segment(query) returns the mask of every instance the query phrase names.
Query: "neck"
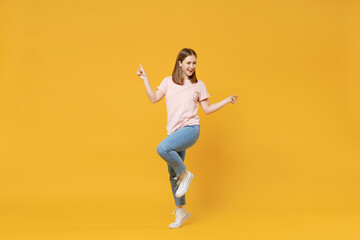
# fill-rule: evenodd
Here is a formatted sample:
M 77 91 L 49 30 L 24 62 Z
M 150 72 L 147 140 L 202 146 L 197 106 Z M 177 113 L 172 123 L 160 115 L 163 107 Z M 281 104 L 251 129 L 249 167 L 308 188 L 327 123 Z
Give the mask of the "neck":
M 190 80 L 190 77 L 184 74 L 183 73 L 183 78 L 186 80 Z

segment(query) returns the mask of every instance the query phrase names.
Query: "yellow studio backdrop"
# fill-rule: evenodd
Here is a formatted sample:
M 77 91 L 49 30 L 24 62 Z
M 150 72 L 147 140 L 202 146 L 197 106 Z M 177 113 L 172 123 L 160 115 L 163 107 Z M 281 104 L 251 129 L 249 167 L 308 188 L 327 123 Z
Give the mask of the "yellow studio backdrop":
M 102 1 L 0 0 L 0 160 L 0 239 L 165 239 L 183 237 L 200 239 L 359 239 L 360 127 L 360 73 L 360 2 L 355 0 L 305 1 L 296 0 L 192 1 Z M 194 174 L 194 180 L 186 196 L 188 208 L 192 216 L 180 230 L 169 230 L 167 225 L 173 221 L 174 206 L 166 164 L 157 154 L 156 147 L 166 136 L 166 109 L 164 100 L 152 105 L 146 95 L 142 81 L 136 74 L 139 63 L 143 65 L 154 90 L 166 76 L 171 75 L 177 53 L 184 47 L 191 47 L 198 53 L 197 75 L 206 85 L 212 104 L 232 95 L 239 95 L 238 102 L 206 116 L 199 107 L 201 132 L 199 141 L 187 151 L 186 165 Z

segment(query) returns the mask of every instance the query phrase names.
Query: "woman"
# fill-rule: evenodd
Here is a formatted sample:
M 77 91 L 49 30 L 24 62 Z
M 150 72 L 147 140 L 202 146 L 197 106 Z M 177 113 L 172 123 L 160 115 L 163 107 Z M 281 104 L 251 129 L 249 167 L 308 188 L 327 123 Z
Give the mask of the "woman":
M 194 50 L 187 48 L 183 48 L 178 54 L 172 75 L 165 78 L 157 88 L 156 92 L 153 91 L 146 74 L 142 66 L 138 69 L 137 74 L 143 81 L 147 95 L 152 103 L 158 102 L 166 95 L 167 117 L 167 137 L 158 145 L 157 150 L 158 154 L 167 162 L 171 185 L 176 207 L 175 222 L 169 225 L 170 228 L 177 228 L 181 226 L 185 220 L 189 218 L 190 214 L 185 208 L 185 196 L 194 175 L 188 170 L 184 164 L 185 150 L 195 144 L 199 136 L 200 131 L 199 118 L 197 114 L 199 102 L 205 114 L 209 114 L 218 110 L 228 103 L 236 103 L 238 96 L 231 96 L 215 104 L 210 104 L 208 98 L 210 97 L 203 82 L 197 79 L 196 74 L 196 64 L 197 56 Z

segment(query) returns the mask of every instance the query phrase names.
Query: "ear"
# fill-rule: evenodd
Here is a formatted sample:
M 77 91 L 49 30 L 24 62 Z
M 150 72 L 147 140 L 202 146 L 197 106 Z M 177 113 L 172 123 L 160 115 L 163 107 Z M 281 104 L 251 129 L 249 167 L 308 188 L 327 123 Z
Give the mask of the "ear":
M 182 64 L 180 60 L 179 63 L 180 69 L 182 66 Z

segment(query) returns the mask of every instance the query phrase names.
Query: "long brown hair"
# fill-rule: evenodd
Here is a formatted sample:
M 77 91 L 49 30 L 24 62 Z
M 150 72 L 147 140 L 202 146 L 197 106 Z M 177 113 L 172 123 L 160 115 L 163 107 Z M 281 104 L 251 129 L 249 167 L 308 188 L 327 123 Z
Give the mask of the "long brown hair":
M 174 69 L 172 74 L 172 78 L 173 82 L 179 85 L 183 85 L 184 83 L 183 71 L 182 70 L 178 61 L 183 62 L 184 59 L 189 56 L 195 56 L 197 59 L 197 55 L 195 51 L 189 48 L 183 48 L 179 53 L 176 59 L 176 61 Z M 190 78 L 191 83 L 197 83 L 198 81 L 196 77 L 196 72 L 195 70 L 191 77 Z

